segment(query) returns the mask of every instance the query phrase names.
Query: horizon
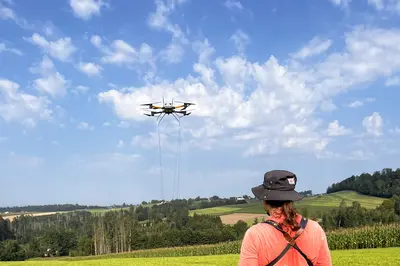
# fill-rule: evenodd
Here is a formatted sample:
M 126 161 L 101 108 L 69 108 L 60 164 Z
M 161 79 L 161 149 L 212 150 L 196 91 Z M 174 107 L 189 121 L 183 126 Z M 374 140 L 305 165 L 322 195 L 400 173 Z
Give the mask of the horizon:
M 84 4 L 75 0 L 26 2 L 21 0 L 0 0 L 0 63 L 0 114 L 0 206 L 25 206 L 58 204 L 109 205 L 161 199 L 160 167 L 156 118 L 143 115 L 139 104 L 166 100 L 194 102 L 192 114 L 181 119 L 181 150 L 179 156 L 179 190 L 175 190 L 178 127 L 174 117 L 166 115 L 160 125 L 163 178 L 163 199 L 168 201 L 177 195 L 182 198 L 242 195 L 254 196 L 250 189 L 262 183 L 264 173 L 278 168 L 294 172 L 298 178 L 296 191 L 312 190 L 316 194 L 325 193 L 328 186 L 351 176 L 399 167 L 400 151 L 400 118 L 395 110 L 400 94 L 400 9 L 390 1 L 348 1 L 326 0 L 303 3 L 287 1 L 262 1 L 254 2 L 231 0 L 203 2 L 191 0 L 135 1 L 87 0 Z

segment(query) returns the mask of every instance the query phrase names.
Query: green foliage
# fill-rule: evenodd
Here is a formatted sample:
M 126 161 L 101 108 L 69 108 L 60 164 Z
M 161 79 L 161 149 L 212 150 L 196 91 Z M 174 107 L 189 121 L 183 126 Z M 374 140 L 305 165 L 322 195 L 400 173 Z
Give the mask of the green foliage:
M 327 233 L 328 244 L 331 250 L 340 249 L 353 249 L 376 248 L 396 247 L 400 247 L 400 224 L 396 223 L 398 224 L 382 225 L 366 226 L 357 228 L 343 229 L 333 231 Z
M 15 240 L 6 240 L 1 242 L 0 243 L 0 261 L 17 261 L 24 260 L 25 258 L 25 254 L 18 242 Z
M 363 173 L 358 176 L 352 176 L 338 183 L 334 183 L 327 189 L 327 193 L 331 193 L 346 190 L 352 190 L 367 195 L 390 198 L 395 195 L 400 195 L 400 167 L 394 171 L 390 168 L 384 168 L 381 172 L 375 171 L 372 175 L 368 173 Z

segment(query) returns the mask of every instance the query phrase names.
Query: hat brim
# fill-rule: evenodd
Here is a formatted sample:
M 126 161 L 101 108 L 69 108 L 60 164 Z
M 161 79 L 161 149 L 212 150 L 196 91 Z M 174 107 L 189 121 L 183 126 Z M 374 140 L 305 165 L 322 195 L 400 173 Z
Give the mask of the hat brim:
M 271 190 L 265 189 L 263 185 L 259 185 L 261 186 L 254 187 L 251 189 L 253 194 L 260 200 L 277 201 L 298 201 L 302 199 L 304 197 L 294 190 L 285 191 L 277 190 Z

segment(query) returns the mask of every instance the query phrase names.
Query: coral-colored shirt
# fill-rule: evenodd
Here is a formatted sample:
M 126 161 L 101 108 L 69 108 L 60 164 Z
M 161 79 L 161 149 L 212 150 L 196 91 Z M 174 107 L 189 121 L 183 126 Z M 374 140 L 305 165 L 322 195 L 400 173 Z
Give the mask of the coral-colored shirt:
M 288 243 L 281 232 L 270 225 L 265 223 L 259 223 L 249 228 L 245 235 L 242 243 L 239 262 L 238 266 L 265 266 L 277 257 L 285 248 Z M 332 266 L 330 253 L 327 242 L 326 235 L 321 226 L 315 221 L 309 220 L 304 231 L 296 240 L 297 245 L 313 264 L 315 266 Z M 278 266 L 300 266 L 307 265 L 306 261 L 300 253 L 295 248 L 290 248 L 287 252 L 275 265 Z M 297 233 L 283 226 L 281 227 L 293 237 Z M 283 221 L 284 217 L 279 218 L 273 217 L 268 217 L 268 219 L 278 222 Z M 298 215 L 297 220 L 299 223 L 302 217 Z

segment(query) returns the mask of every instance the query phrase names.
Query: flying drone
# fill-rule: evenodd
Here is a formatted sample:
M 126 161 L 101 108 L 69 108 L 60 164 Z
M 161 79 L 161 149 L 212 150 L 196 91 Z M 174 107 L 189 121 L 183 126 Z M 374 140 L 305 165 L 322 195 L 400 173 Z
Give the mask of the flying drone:
M 172 114 L 179 122 L 180 115 L 183 116 L 187 116 L 191 114 L 191 111 L 187 110 L 188 107 L 196 104 L 188 102 L 183 102 L 175 101 L 181 104 L 177 105 L 174 105 L 174 100 L 170 103 L 165 103 L 163 98 L 162 104 L 163 102 L 162 106 L 155 105 L 162 102 L 157 102 L 141 104 L 141 106 L 149 106 L 147 107 L 151 110 L 146 110 L 150 112 L 151 113 L 144 113 L 144 115 L 151 116 L 157 116 L 158 118 L 158 122 L 161 122 L 165 115 L 170 115 Z
M 161 198 L 164 199 L 163 190 L 163 172 L 161 150 L 161 145 L 160 136 L 159 125 L 161 121 L 165 115 L 173 115 L 178 122 L 179 126 L 179 132 L 177 148 L 176 161 L 176 177 L 174 178 L 173 193 L 173 197 L 174 199 L 175 190 L 176 188 L 176 197 L 179 198 L 179 169 L 180 147 L 181 130 L 180 119 L 181 117 L 190 115 L 192 110 L 187 110 L 188 107 L 196 104 L 188 102 L 183 102 L 175 101 L 179 103 L 178 105 L 174 105 L 174 99 L 171 103 L 165 103 L 163 98 L 161 107 L 157 104 L 162 102 L 145 103 L 140 105 L 149 107 L 146 111 L 148 112 L 143 115 L 154 117 L 155 115 L 157 118 L 158 143 L 159 149 L 159 157 L 161 180 Z M 177 185 L 174 183 L 177 182 Z

